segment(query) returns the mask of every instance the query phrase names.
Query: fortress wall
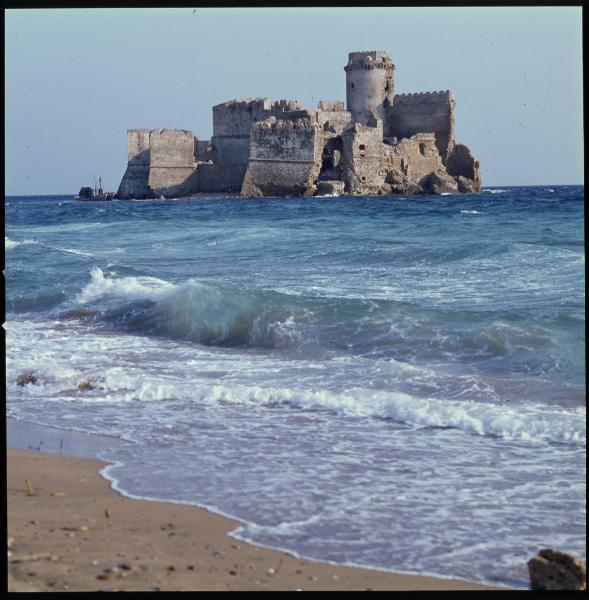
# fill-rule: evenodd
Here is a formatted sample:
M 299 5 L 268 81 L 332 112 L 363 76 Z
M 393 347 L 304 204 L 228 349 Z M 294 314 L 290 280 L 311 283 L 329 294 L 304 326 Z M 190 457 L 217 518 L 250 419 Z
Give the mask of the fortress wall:
M 115 196 L 120 199 L 143 198 L 153 197 L 148 186 L 149 172 L 150 170 L 149 165 L 128 165 Z
M 128 165 L 120 184 L 116 194 L 117 198 L 125 199 L 130 198 L 142 198 L 151 197 L 151 193 L 148 187 L 150 156 L 149 138 L 151 129 L 128 129 L 127 134 L 128 156 Z
M 232 100 L 213 107 L 213 144 L 212 157 L 215 163 L 222 165 L 247 165 L 249 159 L 250 141 L 251 126 L 274 115 L 283 118 L 300 118 L 308 116 L 308 111 L 303 110 L 297 101 L 289 100 L 281 100 L 271 103 L 268 98 L 251 100 Z
M 212 152 L 212 144 L 211 140 L 195 140 L 195 157 L 198 162 L 207 162 L 212 160 L 213 153 Z
M 197 191 L 195 175 L 195 169 L 187 167 L 151 167 L 149 171 L 148 187 L 156 198 L 163 196 L 167 198 L 188 196 Z
M 194 168 L 195 159 L 194 155 L 195 147 L 195 139 L 193 133 L 187 130 L 167 129 L 156 129 L 151 131 L 149 143 L 150 153 L 150 163 L 151 167 L 175 167 Z
M 382 188 L 386 174 L 386 164 L 387 148 L 383 142 L 383 134 L 382 121 L 378 120 L 378 127 L 368 127 L 356 122 L 345 130 L 342 136 L 343 146 L 343 158 L 342 163 L 345 186 L 346 191 L 356 194 L 377 194 Z
M 387 182 L 394 183 L 419 182 L 432 173 L 438 171 L 446 171 L 437 147 L 435 136 L 431 133 L 422 133 L 402 141 L 391 148 L 389 152 Z
M 249 151 L 250 139 L 248 134 L 247 136 L 235 137 L 218 137 L 214 136 L 212 139 L 212 150 L 211 155 L 214 162 L 220 165 L 241 165 L 246 166 L 249 158 Z
M 244 100 L 231 100 L 217 105 L 213 107 L 213 134 L 215 138 L 226 137 L 249 137 L 250 129 L 253 122 L 264 120 L 267 116 L 266 112 L 270 110 L 271 106 L 269 99 L 263 98 L 264 99 Z
M 303 195 L 312 194 L 321 166 L 322 135 L 319 126 L 309 118 L 292 120 L 283 120 L 272 117 L 253 126 L 250 144 L 250 158 L 241 193 L 245 197 L 264 195 Z
M 344 129 L 351 121 L 351 113 L 343 110 L 324 110 L 320 109 L 315 111 L 311 111 L 315 114 L 315 120 L 323 131 L 329 136 L 341 135 Z
M 393 104 L 388 109 L 387 131 L 385 133 L 386 137 L 409 138 L 419 132 L 433 132 L 436 137 L 438 149 L 444 160 L 454 144 L 454 110 L 455 102 L 451 91 L 441 91 L 406 94 L 398 94 L 394 96 Z
M 196 191 L 193 176 L 195 168 L 195 139 L 193 133 L 187 130 L 167 129 L 156 129 L 151 131 L 150 138 L 150 166 L 148 184 L 152 191 L 157 196 L 162 195 L 166 197 L 187 195 Z
M 211 193 L 240 192 L 246 169 L 246 165 L 219 165 L 212 163 L 199 163 L 196 170 L 197 191 L 200 193 Z
M 151 130 L 147 129 L 129 129 L 127 132 L 128 156 L 128 165 L 139 165 L 148 166 L 150 161 L 149 152 L 149 140 Z

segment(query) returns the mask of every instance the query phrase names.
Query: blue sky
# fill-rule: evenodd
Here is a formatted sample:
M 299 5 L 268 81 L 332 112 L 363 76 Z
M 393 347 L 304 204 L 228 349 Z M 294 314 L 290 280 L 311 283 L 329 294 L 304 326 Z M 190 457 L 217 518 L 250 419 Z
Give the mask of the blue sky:
M 233 8 L 6 10 L 5 15 L 5 94 L 6 102 L 5 141 L 6 195 L 75 194 L 82 185 L 92 185 L 94 175 L 102 174 L 104 188 L 115 192 L 126 167 L 126 129 L 166 127 L 192 129 L 201 140 L 212 136 L 212 105 L 233 98 L 259 97 L 299 99 L 305 107 L 315 108 L 319 99 L 345 100 L 345 74 L 343 70 L 350 50 L 387 50 L 396 66 L 395 89 L 398 93 L 452 89 L 456 99 L 456 133 L 458 141 L 467 144 L 480 161 L 484 185 L 583 184 L 581 7 L 401 8 Z

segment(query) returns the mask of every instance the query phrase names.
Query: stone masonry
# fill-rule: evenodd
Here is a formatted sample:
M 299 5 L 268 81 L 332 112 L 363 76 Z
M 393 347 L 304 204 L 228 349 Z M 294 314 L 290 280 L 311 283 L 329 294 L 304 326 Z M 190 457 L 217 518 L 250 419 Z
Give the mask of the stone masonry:
M 213 107 L 213 137 L 209 140 L 198 140 L 191 131 L 171 129 L 128 129 L 128 164 L 117 194 L 118 198 L 156 198 L 183 197 L 201 193 L 240 193 L 242 197 L 336 195 L 340 194 L 367 195 L 461 193 L 476 193 L 481 191 L 480 165 L 467 147 L 456 142 L 454 131 L 455 100 L 451 90 L 394 95 L 394 65 L 385 51 L 350 52 L 346 67 L 346 108 L 342 101 L 320 100 L 317 109 L 305 109 L 296 100 L 281 100 L 273 102 L 266 98 L 229 100 Z

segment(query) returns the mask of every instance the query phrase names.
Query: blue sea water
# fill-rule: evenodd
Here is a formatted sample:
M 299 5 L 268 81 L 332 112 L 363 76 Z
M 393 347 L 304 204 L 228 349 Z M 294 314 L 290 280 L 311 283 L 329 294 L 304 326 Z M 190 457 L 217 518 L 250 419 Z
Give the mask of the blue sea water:
M 70 196 L 6 197 L 7 415 L 25 421 L 113 436 L 123 441 L 100 456 L 114 463 L 104 473 L 127 495 L 200 504 L 244 521 L 234 536 L 310 558 L 409 572 L 429 573 L 519 587 L 528 586 L 527 560 L 545 546 L 585 556 L 586 411 L 583 186 L 486 188 L 481 195 L 240 200 L 229 198 L 152 201 L 78 202 Z M 18 375 L 34 371 L 36 383 L 19 387 Z

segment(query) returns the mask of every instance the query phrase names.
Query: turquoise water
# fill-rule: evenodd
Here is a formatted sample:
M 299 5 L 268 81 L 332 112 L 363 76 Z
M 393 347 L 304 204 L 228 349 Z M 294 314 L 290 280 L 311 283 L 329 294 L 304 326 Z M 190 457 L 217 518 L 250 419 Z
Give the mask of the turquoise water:
M 101 455 L 115 463 L 106 474 L 124 494 L 202 504 L 248 523 L 234 535 L 263 545 L 287 549 L 306 557 L 526 587 L 526 561 L 542 547 L 553 547 L 585 556 L 585 348 L 583 187 L 490 188 L 477 196 L 282 199 L 77 202 L 71 197 L 8 197 L 6 201 L 7 409 L 9 416 L 37 423 L 117 436 L 127 443 Z M 17 386 L 18 374 L 34 371 L 36 384 Z

